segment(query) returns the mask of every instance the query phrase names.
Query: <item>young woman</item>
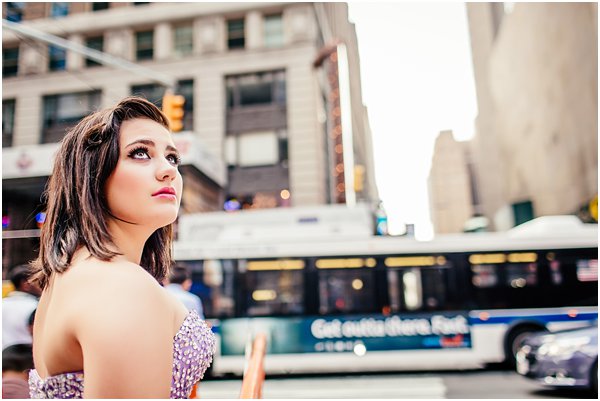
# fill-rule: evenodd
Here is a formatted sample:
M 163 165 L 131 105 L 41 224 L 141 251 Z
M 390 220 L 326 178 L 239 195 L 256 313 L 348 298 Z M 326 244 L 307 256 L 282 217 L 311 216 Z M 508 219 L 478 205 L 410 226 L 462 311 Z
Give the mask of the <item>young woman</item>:
M 56 156 L 54 167 L 45 195 L 47 199 L 47 217 L 42 230 L 39 257 L 34 263 L 35 279 L 43 289 L 35 318 L 33 351 L 35 367 L 30 373 L 29 382 L 31 398 L 187 398 L 194 384 L 201 379 L 212 359 L 215 336 L 195 312 L 190 312 L 160 285 L 171 264 L 171 245 L 172 223 L 176 220 L 182 194 L 182 179 L 178 170 L 179 156 L 171 136 L 167 119 L 157 107 L 142 98 L 129 97 L 112 108 L 94 113 L 84 119 L 66 135 Z

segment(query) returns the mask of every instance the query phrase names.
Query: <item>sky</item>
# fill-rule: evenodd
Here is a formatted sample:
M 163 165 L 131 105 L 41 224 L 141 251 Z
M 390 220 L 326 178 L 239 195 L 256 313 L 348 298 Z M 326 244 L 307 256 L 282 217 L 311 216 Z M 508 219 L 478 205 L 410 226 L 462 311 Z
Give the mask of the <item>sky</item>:
M 355 24 L 359 48 L 363 97 L 363 103 L 367 106 L 373 139 L 376 181 L 380 195 L 387 213 L 390 234 L 396 235 L 405 233 L 405 224 L 415 224 L 416 239 L 429 239 L 434 234 L 430 216 L 427 183 L 435 140 L 440 131 L 452 130 L 456 140 L 467 140 L 473 137 L 477 108 L 465 3 L 459 2 L 349 2 L 349 20 Z

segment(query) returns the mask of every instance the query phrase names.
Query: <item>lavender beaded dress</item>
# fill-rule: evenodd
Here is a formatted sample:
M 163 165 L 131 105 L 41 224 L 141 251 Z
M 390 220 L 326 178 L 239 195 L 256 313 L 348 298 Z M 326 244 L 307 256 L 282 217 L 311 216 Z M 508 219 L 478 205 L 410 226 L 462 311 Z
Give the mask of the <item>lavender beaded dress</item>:
M 211 363 L 215 347 L 215 338 L 209 327 L 199 317 L 195 311 L 191 311 L 186 317 L 181 327 L 175 336 L 173 342 L 173 362 L 170 398 L 188 398 L 195 383 L 202 379 L 206 370 Z M 84 372 L 73 372 L 58 374 L 42 380 L 35 369 L 30 371 L 29 378 L 30 398 L 60 398 L 64 399 L 83 398 L 84 384 Z

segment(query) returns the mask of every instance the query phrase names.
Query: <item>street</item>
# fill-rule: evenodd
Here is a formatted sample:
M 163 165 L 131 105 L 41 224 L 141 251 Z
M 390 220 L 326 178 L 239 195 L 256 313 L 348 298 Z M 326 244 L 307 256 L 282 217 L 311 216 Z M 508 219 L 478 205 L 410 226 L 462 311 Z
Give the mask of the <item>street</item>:
M 263 389 L 263 399 L 283 398 L 312 398 L 331 399 L 360 398 L 401 399 L 564 399 L 576 399 L 595 398 L 591 392 L 567 389 L 549 389 L 527 379 L 510 370 L 486 370 L 455 372 L 395 373 L 344 375 L 299 376 L 287 377 L 267 377 Z M 198 391 L 200 398 L 209 399 L 237 398 L 241 387 L 241 379 L 213 379 L 202 382 Z

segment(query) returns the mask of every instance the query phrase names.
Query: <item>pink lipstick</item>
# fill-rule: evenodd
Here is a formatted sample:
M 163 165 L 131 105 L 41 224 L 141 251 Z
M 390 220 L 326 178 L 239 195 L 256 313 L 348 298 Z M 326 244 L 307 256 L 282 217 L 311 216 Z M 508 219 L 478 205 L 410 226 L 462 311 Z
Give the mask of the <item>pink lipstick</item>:
M 158 197 L 172 199 L 176 199 L 176 192 L 174 188 L 170 187 L 164 187 L 152 194 L 153 197 Z

